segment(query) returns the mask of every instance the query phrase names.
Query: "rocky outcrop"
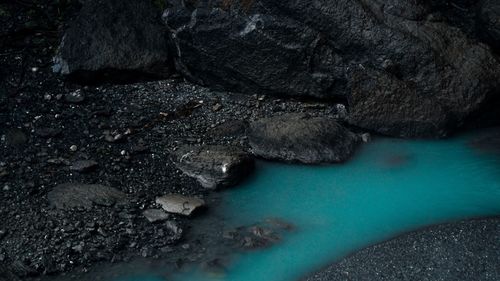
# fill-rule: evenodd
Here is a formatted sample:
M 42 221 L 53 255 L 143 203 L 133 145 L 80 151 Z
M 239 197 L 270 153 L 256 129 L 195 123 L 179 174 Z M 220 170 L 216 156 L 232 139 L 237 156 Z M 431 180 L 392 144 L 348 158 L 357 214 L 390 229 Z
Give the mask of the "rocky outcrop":
M 261 157 L 268 159 L 290 162 L 299 162 L 309 164 L 341 162 L 346 161 L 353 153 L 361 139 L 356 135 L 339 124 L 333 119 L 325 117 L 311 117 L 304 114 L 286 114 L 281 116 L 260 119 L 251 123 L 248 135 L 250 145 L 254 154 Z
M 64 209 L 81 208 L 90 209 L 93 205 L 106 206 L 111 206 L 120 203 L 126 203 L 126 195 L 117 189 L 111 187 L 95 184 L 89 184 L 67 183 L 58 185 L 51 191 L 48 194 L 48 199 L 51 205 L 59 209 Z
M 66 75 L 71 75 L 85 81 L 100 79 L 114 79 L 125 82 L 137 78 L 139 74 L 146 77 L 163 77 L 168 75 L 170 71 L 168 60 L 167 32 L 160 19 L 161 13 L 150 0 L 125 1 L 117 0 L 92 0 L 85 1 L 79 15 L 69 24 L 54 60 L 54 71 Z
M 427 1 L 375 0 L 349 1 L 277 1 L 273 0 L 233 1 L 190 1 L 188 5 L 178 4 L 166 10 L 163 17 L 170 30 L 175 53 L 177 69 L 193 81 L 209 86 L 252 93 L 262 93 L 286 96 L 305 96 L 322 98 L 345 97 L 350 101 L 350 122 L 354 125 L 387 135 L 409 137 L 440 137 L 448 134 L 482 109 L 485 105 L 498 96 L 500 79 L 500 65 L 490 47 L 480 42 L 454 23 L 462 20 L 456 17 L 452 22 L 440 15 L 447 9 L 459 9 L 461 14 L 473 16 L 477 10 L 475 4 L 462 8 L 455 4 L 446 6 L 439 0 L 432 3 Z M 490 20 L 492 9 L 486 8 L 482 18 L 491 34 L 495 34 L 495 23 Z M 498 4 L 485 0 L 488 8 Z
M 207 145 L 205 146 L 184 146 L 175 151 L 174 156 L 176 166 L 187 175 L 197 179 L 200 184 L 205 188 L 210 189 L 229 187 L 236 185 L 253 171 L 254 165 L 254 159 L 247 153 L 240 148 L 229 146 L 213 146 Z

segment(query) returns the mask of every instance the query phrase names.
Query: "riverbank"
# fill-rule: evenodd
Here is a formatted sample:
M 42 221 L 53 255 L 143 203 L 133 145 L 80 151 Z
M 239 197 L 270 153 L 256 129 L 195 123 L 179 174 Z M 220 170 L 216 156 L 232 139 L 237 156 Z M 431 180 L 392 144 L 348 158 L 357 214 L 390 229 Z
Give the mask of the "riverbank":
M 85 271 L 95 263 L 126 261 L 135 257 L 153 257 L 172 256 L 172 252 L 179 253 L 178 259 L 184 259 L 188 251 L 181 249 L 187 243 L 169 227 L 149 222 L 142 214 L 144 210 L 156 207 L 155 198 L 168 193 L 178 193 L 203 197 L 209 193 L 194 180 L 182 174 L 172 161 L 171 153 L 184 144 L 196 145 L 211 144 L 240 146 L 248 150 L 247 140 L 244 134 L 248 121 L 289 112 L 302 112 L 320 116 L 337 114 L 336 107 L 326 103 L 216 92 L 185 82 L 180 77 L 168 80 L 121 85 L 82 86 L 65 81 L 51 72 L 51 41 L 45 41 L 43 36 L 29 35 L 22 40 L 29 40 L 31 48 L 23 49 L 23 45 L 8 44 L 6 51 L 12 54 L 0 57 L 4 72 L 1 97 L 0 132 L 0 215 L 2 222 L 0 229 L 0 262 L 23 278 L 45 274 L 55 274 L 76 270 Z M 66 183 L 81 184 L 99 184 L 111 187 L 125 194 L 132 204 L 125 206 L 95 206 L 90 210 L 59 210 L 52 207 L 47 196 L 55 186 Z M 189 218 L 171 214 L 170 220 L 186 233 L 193 226 Z
M 433 226 L 402 235 L 391 240 L 361 250 L 302 280 L 307 281 L 366 280 L 437 280 L 500 280 L 500 217 L 489 218 L 470 220 Z

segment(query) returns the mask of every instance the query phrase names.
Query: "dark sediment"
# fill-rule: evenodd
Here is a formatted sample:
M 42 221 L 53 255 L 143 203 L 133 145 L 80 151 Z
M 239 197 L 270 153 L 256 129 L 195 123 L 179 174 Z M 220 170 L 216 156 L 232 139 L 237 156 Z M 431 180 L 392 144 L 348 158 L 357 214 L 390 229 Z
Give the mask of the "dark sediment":
M 479 219 L 439 225 L 406 234 L 389 241 L 361 250 L 318 272 L 302 280 L 309 281 L 364 280 L 368 281 L 419 280 L 433 281 L 444 280 L 476 280 L 489 281 L 500 280 L 500 217 L 493 218 Z

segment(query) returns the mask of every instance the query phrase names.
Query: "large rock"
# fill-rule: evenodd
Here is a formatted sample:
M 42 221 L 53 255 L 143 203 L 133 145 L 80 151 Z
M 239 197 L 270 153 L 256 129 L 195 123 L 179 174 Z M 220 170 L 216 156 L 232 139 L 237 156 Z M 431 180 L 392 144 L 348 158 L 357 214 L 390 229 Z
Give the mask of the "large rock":
M 51 204 L 52 205 L 59 209 L 84 208 L 89 209 L 94 205 L 107 206 L 111 206 L 115 204 L 126 202 L 126 195 L 122 192 L 114 188 L 102 185 L 94 184 L 67 183 L 58 185 L 51 191 L 48 194 L 48 199 Z
M 253 153 L 263 158 L 291 162 L 299 162 L 308 164 L 323 163 L 342 162 L 348 159 L 353 153 L 356 147 L 360 141 L 360 137 L 351 132 L 339 124 L 333 119 L 322 117 L 311 117 L 304 114 L 286 114 L 286 115 L 269 118 L 260 119 L 251 123 L 249 133 L 249 142 L 252 149 Z
M 171 71 L 168 64 L 168 40 L 167 31 L 161 22 L 161 13 L 151 0 L 90 0 L 85 2 L 79 14 L 70 24 L 65 33 L 58 51 L 54 59 L 53 70 L 66 75 L 70 74 L 81 79 L 105 79 L 102 75 L 110 75 L 109 79 L 118 79 L 125 80 L 137 77 L 137 72 L 147 76 L 164 77 Z
M 440 1 L 366 0 L 359 1 L 343 0 L 296 1 L 268 0 L 240 1 L 215 0 L 207 1 L 189 1 L 190 5 L 175 5 L 164 12 L 164 19 L 171 31 L 171 37 L 176 49 L 176 64 L 179 71 L 192 80 L 205 85 L 252 93 L 261 93 L 288 96 L 309 96 L 322 98 L 345 97 L 351 100 L 352 124 L 385 134 L 412 137 L 443 136 L 460 126 L 497 96 L 500 82 L 500 66 L 490 47 L 476 40 L 455 24 L 461 18 L 454 18 L 453 24 L 445 17 L 439 16 L 447 9 L 459 9 L 457 4 L 447 6 Z M 371 77 L 366 83 L 376 86 L 378 92 L 373 93 L 367 85 L 358 85 L 358 77 Z M 456 14 L 475 15 L 474 5 L 468 5 L 466 10 Z M 374 108 L 366 109 L 369 104 L 376 104 L 380 111 Z
M 207 145 L 205 146 L 184 146 L 178 149 L 174 154 L 176 166 L 186 174 L 191 177 L 196 178 L 203 187 L 209 189 L 213 189 L 233 186 L 237 184 L 253 171 L 254 165 L 254 158 L 240 148 L 229 146 L 213 146 Z

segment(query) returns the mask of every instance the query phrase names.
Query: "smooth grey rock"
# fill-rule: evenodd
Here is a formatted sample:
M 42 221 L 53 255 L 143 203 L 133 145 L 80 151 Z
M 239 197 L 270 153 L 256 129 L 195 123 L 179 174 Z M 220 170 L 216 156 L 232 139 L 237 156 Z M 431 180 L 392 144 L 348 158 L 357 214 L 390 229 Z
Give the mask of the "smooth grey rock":
M 217 146 L 206 145 L 202 146 L 184 146 L 179 148 L 174 154 L 176 166 L 186 174 L 191 177 L 196 178 L 203 187 L 209 189 L 213 189 L 233 186 L 237 184 L 252 172 L 254 167 L 254 160 L 252 156 L 240 148 L 231 146 Z
M 144 211 L 143 214 L 149 222 L 153 223 L 161 221 L 164 221 L 170 218 L 170 215 L 166 213 L 162 210 L 160 209 L 148 209 Z
M 126 77 L 132 79 L 139 73 L 160 77 L 164 77 L 170 73 L 170 68 L 168 62 L 167 30 L 162 24 L 160 19 L 161 13 L 150 0 L 136 0 L 132 1 L 112 0 L 92 0 L 85 2 L 77 17 L 70 24 L 65 33 L 54 60 L 54 71 L 66 75 L 70 74 L 82 79 L 101 79 L 110 73 L 119 72 L 117 79 Z M 124 75 L 128 73 L 133 75 Z
M 339 124 L 333 119 L 325 117 L 311 117 L 304 114 L 287 114 L 280 116 L 260 119 L 251 123 L 248 136 L 250 145 L 254 154 L 261 157 L 268 159 L 290 162 L 299 162 L 307 164 L 342 162 L 350 158 L 360 141 L 359 137 Z
M 53 190 L 48 193 L 48 199 L 51 204 L 52 205 L 59 209 L 83 208 L 90 209 L 94 205 L 107 206 L 111 206 L 118 203 L 126 203 L 126 195 L 122 192 L 114 188 L 102 185 L 94 184 L 66 183 L 55 186 Z
M 156 198 L 156 203 L 160 205 L 164 210 L 170 213 L 178 214 L 188 216 L 192 214 L 196 210 L 205 205 L 205 201 L 199 198 L 193 197 L 189 197 L 178 194 L 169 194 Z

